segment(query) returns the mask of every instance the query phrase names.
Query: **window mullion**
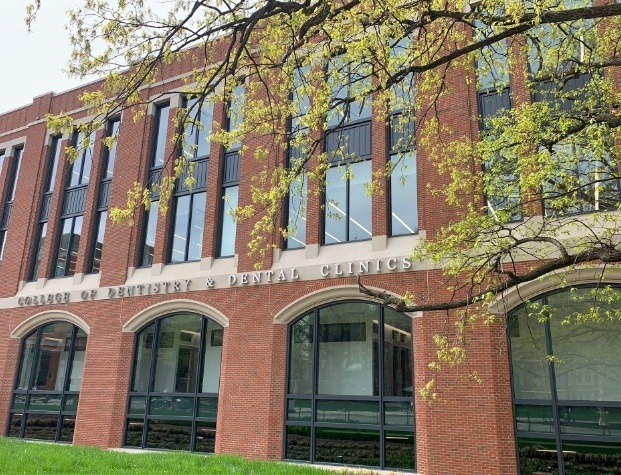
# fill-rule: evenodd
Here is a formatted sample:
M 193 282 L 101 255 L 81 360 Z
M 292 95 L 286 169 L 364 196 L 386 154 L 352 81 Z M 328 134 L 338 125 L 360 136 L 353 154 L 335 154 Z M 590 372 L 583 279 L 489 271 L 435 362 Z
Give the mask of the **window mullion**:
M 184 257 L 184 261 L 188 262 L 189 254 L 192 224 L 193 210 L 194 194 L 191 192 L 190 197 L 188 213 L 188 221 L 185 235 L 186 237 Z

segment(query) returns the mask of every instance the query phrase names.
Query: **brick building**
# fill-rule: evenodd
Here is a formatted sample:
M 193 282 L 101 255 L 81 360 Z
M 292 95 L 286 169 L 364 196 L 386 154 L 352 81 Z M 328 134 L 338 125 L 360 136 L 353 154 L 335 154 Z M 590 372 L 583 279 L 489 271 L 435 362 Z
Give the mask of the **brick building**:
M 229 127 L 225 104 L 217 103 L 200 111 L 205 130 L 188 130 L 190 159 L 195 161 L 196 186 L 189 190 L 178 184 L 167 214 L 160 213 L 156 194 L 148 211 L 141 210 L 132 228 L 107 221 L 108 207 L 123 205 L 132 183 L 158 179 L 174 154 L 175 110 L 186 105 L 180 77 L 192 65 L 176 63 L 163 73 L 168 80 L 151 86 L 152 103 L 142 122 L 120 116 L 95 133 L 95 139 L 119 133 L 116 146 L 108 151 L 98 139 L 71 164 L 65 158 L 65 147 L 82 139 L 76 135 L 55 136 L 46 127 L 45 114 L 67 111 L 80 120 L 88 119 L 77 97 L 98 84 L 35 98 L 31 105 L 0 115 L 0 238 L 3 246 L 0 267 L 0 420 L 6 436 L 106 447 L 129 447 L 240 454 L 246 457 L 355 465 L 417 471 L 424 474 L 516 474 L 521 459 L 523 473 L 552 472 L 559 463 L 569 467 L 575 451 L 612 452 L 621 448 L 621 381 L 618 346 L 608 337 L 619 334 L 619 324 L 608 324 L 606 335 L 592 330 L 601 351 L 567 356 L 574 361 L 556 376 L 520 338 L 530 332 L 543 347 L 594 347 L 592 340 L 541 324 L 529 326 L 519 298 L 536 298 L 565 309 L 568 301 L 553 279 L 538 281 L 507 297 L 499 313 L 513 312 L 510 325 L 480 325 L 472 334 L 470 363 L 484 382 L 479 385 L 467 378 L 468 368 L 445 368 L 439 379 L 443 400 L 430 406 L 417 393 L 434 374 L 428 366 L 437 351 L 432 338 L 446 323 L 441 311 L 404 316 L 359 294 L 355 280 L 362 274 L 368 286 L 399 295 L 410 289 L 442 295 L 441 271 L 409 258 L 413 244 L 452 219 L 452 210 L 438 205 L 426 188 L 442 180 L 420 150 L 404 150 L 406 180 L 390 179 L 382 192 L 368 197 L 363 190 L 364 179 L 385 166 L 395 133 L 372 113 L 370 100 L 347 117 L 340 133 L 357 136 L 355 174 L 343 181 L 340 168 L 330 169 L 325 194 L 309 193 L 305 209 L 291 196 L 287 217 L 297 220 L 297 233 L 268 253 L 259 272 L 245 250 L 253 221 L 233 222 L 225 207 L 250 203 L 250 182 L 260 169 L 253 159 L 240 159 L 238 145 L 224 149 L 203 140 L 213 121 Z M 477 115 L 489 114 L 509 100 L 525 100 L 525 85 L 515 82 L 499 96 L 465 83 L 459 92 L 442 98 L 438 113 L 458 133 L 477 134 Z M 575 275 L 575 285 L 597 282 L 597 270 Z M 251 149 L 261 140 L 247 135 L 243 143 Z M 305 190 L 319 185 L 302 183 Z

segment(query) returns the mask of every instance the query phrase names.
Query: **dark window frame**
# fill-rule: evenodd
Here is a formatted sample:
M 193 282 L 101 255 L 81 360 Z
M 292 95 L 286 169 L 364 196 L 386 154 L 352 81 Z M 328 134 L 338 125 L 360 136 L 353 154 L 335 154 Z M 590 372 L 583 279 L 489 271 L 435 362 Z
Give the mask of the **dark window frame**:
M 384 396 L 384 346 L 385 342 L 384 331 L 384 306 L 374 303 L 377 309 L 378 350 L 377 348 L 379 391 L 377 396 L 364 396 L 319 394 L 318 387 L 319 366 L 318 361 L 318 347 L 320 340 L 320 323 L 319 316 L 322 309 L 349 303 L 370 303 L 369 301 L 350 299 L 345 299 L 316 306 L 297 317 L 288 324 L 287 335 L 287 354 L 285 388 L 283 445 L 283 459 L 300 463 L 304 461 L 287 458 L 287 428 L 292 426 L 297 427 L 309 427 L 311 432 L 310 463 L 319 463 L 329 465 L 342 465 L 315 460 L 316 428 L 369 429 L 378 431 L 379 435 L 380 455 L 380 466 L 368 466 L 374 469 L 394 469 L 405 472 L 416 472 L 416 444 L 414 444 L 414 469 L 406 469 L 386 466 L 385 447 L 385 432 L 401 432 L 405 434 L 412 434 L 416 442 L 416 426 L 414 393 L 411 397 L 389 396 Z M 311 314 L 313 327 L 311 358 L 311 388 L 309 393 L 291 393 L 289 387 L 292 349 L 291 343 L 294 336 L 292 332 L 296 323 Z M 374 424 L 325 422 L 316 421 L 317 408 L 317 401 L 365 401 L 378 403 L 378 422 Z M 394 402 L 411 404 L 412 412 L 412 425 L 405 426 L 385 424 L 385 402 Z M 311 420 L 288 420 L 289 400 L 306 400 L 311 402 Z M 404 314 L 404 319 L 410 319 L 412 354 L 412 371 L 414 371 L 414 338 L 413 323 L 408 315 Z
M 555 369 L 555 364 L 553 360 L 549 362 L 548 378 L 550 393 L 550 398 L 544 399 L 524 399 L 515 397 L 514 371 L 511 342 L 512 333 L 511 318 L 524 308 L 524 302 L 511 310 L 507 314 L 506 336 L 508 343 L 508 354 L 509 375 L 511 387 L 512 405 L 512 411 L 515 441 L 515 455 L 519 474 L 520 472 L 520 454 L 518 442 L 519 437 L 527 437 L 533 439 L 550 439 L 556 446 L 557 460 L 559 475 L 565 475 L 565 465 L 563 443 L 569 443 L 579 441 L 606 442 L 615 443 L 621 446 L 621 436 L 614 436 L 610 435 L 601 437 L 597 436 L 566 433 L 561 425 L 560 408 L 567 407 L 621 408 L 621 401 L 579 400 L 566 400 L 558 398 Z M 549 406 L 552 412 L 553 433 L 533 431 L 518 431 L 517 405 L 524 406 Z M 556 294 L 568 293 L 573 289 L 591 289 L 596 288 L 598 284 L 581 284 L 565 288 L 560 288 L 546 292 L 531 298 L 531 300 L 539 300 L 544 305 L 548 305 L 548 298 Z M 553 341 L 549 319 L 542 323 L 544 333 L 546 354 L 553 354 Z M 621 291 L 621 284 L 611 284 L 617 291 Z
M 86 336 L 86 346 L 88 342 L 88 334 L 74 324 L 63 321 L 53 321 L 41 325 L 23 337 L 21 341 L 19 353 L 20 357 L 17 366 L 11 393 L 11 401 L 5 433 L 6 438 L 10 436 L 12 421 L 15 414 L 22 417 L 18 438 L 24 438 L 27 424 L 28 415 L 58 415 L 54 442 L 62 443 L 61 438 L 62 423 L 67 416 L 75 418 L 78 411 L 65 410 L 65 400 L 71 396 L 79 396 L 81 390 L 75 391 L 69 390 L 70 378 L 73 367 L 77 336 L 79 331 L 83 331 Z M 72 326 L 69 352 L 65 372 L 63 388 L 61 391 L 41 390 L 31 388 L 36 371 L 36 363 L 40 355 L 43 329 L 57 323 L 68 323 Z M 28 386 L 25 390 L 17 388 L 20 375 L 24 362 L 22 357 L 26 340 L 35 334 L 35 349 L 33 355 L 33 362 L 28 379 Z M 27 408 L 32 394 L 39 396 L 49 396 L 60 397 L 59 411 L 32 410 Z M 14 398 L 22 394 L 25 398 L 24 409 L 12 408 Z
M 220 393 L 206 392 L 199 392 L 199 388 L 202 389 L 201 382 L 205 367 L 205 350 L 207 343 L 207 329 L 210 321 L 224 329 L 218 322 L 206 315 L 197 313 L 191 313 L 201 318 L 201 331 L 199 339 L 199 345 L 201 353 L 198 361 L 193 392 L 161 392 L 153 390 L 157 365 L 157 352 L 159 344 L 160 325 L 163 320 L 168 318 L 188 314 L 183 312 L 174 312 L 159 317 L 150 321 L 138 330 L 135 334 L 126 410 L 122 447 L 137 447 L 127 444 L 129 425 L 133 423 L 142 424 L 141 449 L 147 449 L 148 425 L 151 420 L 185 421 L 191 423 L 191 429 L 190 450 L 195 452 L 199 423 L 213 423 L 216 432 L 217 408 Z M 149 373 L 146 391 L 132 391 L 135 381 L 139 343 L 139 339 L 142 333 L 148 329 L 153 324 L 153 335 L 151 343 L 151 351 L 149 363 Z M 152 398 L 163 398 L 161 397 L 180 398 L 193 398 L 194 402 L 191 416 L 168 416 L 149 414 L 150 403 Z M 216 417 L 211 417 L 198 416 L 198 404 L 201 399 L 216 399 Z M 145 401 L 145 409 L 144 414 L 134 414 L 130 412 L 132 397 L 143 397 Z
M 115 142 L 112 148 L 105 147 L 104 157 L 102 161 L 102 168 L 100 172 L 100 179 L 98 189 L 98 197 L 96 211 L 93 218 L 93 224 L 95 225 L 90 228 L 94 230 L 90 238 L 88 253 L 88 260 L 87 273 L 99 273 L 101 269 L 101 253 L 103 249 L 108 213 L 111 184 L 114 174 L 114 170 L 108 170 L 110 163 L 110 159 L 112 156 L 113 168 L 116 164 L 116 156 L 118 139 L 120 131 L 121 117 L 115 117 L 108 120 L 106 126 L 106 138 L 116 136 Z M 104 233 L 102 237 L 100 250 L 97 247 L 98 239 L 102 224 L 102 218 L 105 213 L 105 217 L 103 221 Z M 100 255 L 97 257 L 98 250 Z
M 164 164 L 159 165 L 156 163 L 157 145 L 158 145 L 161 121 L 161 110 L 168 108 L 167 117 L 170 112 L 170 102 L 166 101 L 161 103 L 155 104 L 154 125 L 153 132 L 150 141 L 149 166 L 147 172 L 147 182 L 148 186 L 159 184 Z M 139 240 L 140 246 L 137 256 L 136 266 L 139 268 L 147 268 L 152 266 L 153 262 L 153 255 L 148 260 L 145 253 L 146 245 L 146 241 L 148 234 L 148 226 L 151 209 L 142 209 L 142 227 Z M 158 201 L 158 211 L 159 209 L 159 192 L 152 193 L 151 198 L 151 204 Z M 157 235 L 157 226 L 158 216 L 155 219 L 155 232 Z M 166 138 L 163 142 L 166 143 Z
M 2 206 L 2 214 L 0 222 L 0 261 L 3 260 L 9 224 L 17 188 L 17 183 L 22 163 L 22 158 L 25 146 L 25 144 L 21 144 L 13 147 L 12 156 L 11 155 L 9 174 L 7 182 L 7 187 L 4 198 L 4 202 Z
M 167 260 L 167 264 L 180 264 L 188 262 L 198 262 L 201 260 L 202 256 L 197 259 L 188 260 L 190 245 L 190 237 L 192 222 L 192 218 L 194 214 L 194 200 L 197 195 L 204 193 L 206 198 L 206 190 L 184 190 L 174 195 L 171 217 L 171 224 L 168 231 L 169 236 L 168 237 L 169 246 Z M 175 226 L 177 217 L 177 204 L 179 199 L 184 197 L 189 195 L 190 199 L 188 209 L 188 221 L 185 234 L 186 240 L 185 238 L 184 260 L 178 261 L 173 261 L 172 259 L 174 250 L 173 246 L 175 230 Z M 203 216 L 203 234 L 201 239 L 205 238 L 204 237 L 205 222 L 204 220 L 205 216 Z M 206 200 L 205 211 L 206 213 L 207 202 Z M 202 241 L 201 243 L 201 251 L 202 249 Z
M 60 160 L 62 140 L 62 135 L 51 135 L 52 140 L 49 153 L 46 162 L 44 191 L 41 202 L 37 227 L 37 234 L 34 241 L 28 273 L 27 281 L 37 281 L 41 270 L 40 266 L 41 262 L 38 258 L 43 251 L 44 242 L 43 239 L 47 239 L 47 226 L 49 219 L 49 210 L 55 187 L 55 183 L 58 172 L 58 167 Z M 45 236 L 42 235 L 45 228 Z

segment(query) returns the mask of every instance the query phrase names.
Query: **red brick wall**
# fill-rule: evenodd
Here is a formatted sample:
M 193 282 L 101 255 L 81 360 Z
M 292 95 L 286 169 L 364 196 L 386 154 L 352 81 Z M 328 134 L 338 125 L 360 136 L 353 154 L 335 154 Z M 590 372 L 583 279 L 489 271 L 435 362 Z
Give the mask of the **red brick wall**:
M 3 309 L 0 327 L 0 428 L 6 425 L 20 342 L 8 336 L 22 322 L 44 310 L 66 310 L 78 316 L 90 326 L 74 443 L 118 448 L 122 440 L 135 334 L 121 332 L 124 325 L 141 310 L 172 298 L 185 298 L 206 303 L 230 318 L 224 333 L 216 449 L 220 453 L 236 453 L 253 458 L 274 459 L 282 458 L 286 369 L 287 325 L 273 324 L 273 316 L 290 303 L 316 290 L 356 283 L 354 278 L 271 284 L 89 302 L 82 302 L 34 308 Z M 454 473 L 458 466 L 462 475 L 516 473 L 506 334 L 502 323 L 473 330 L 469 365 L 446 369 L 438 376 L 441 400 L 431 405 L 416 396 L 417 452 L 419 471 L 427 475 Z M 42 176 L 49 153 L 44 122 L 34 122 L 48 111 L 72 110 L 79 107 L 77 97 L 85 87 L 64 94 L 41 96 L 32 105 L 0 116 L 0 143 L 16 137 L 27 136 L 15 204 L 9 227 L 7 252 L 0 266 L 0 297 L 14 297 L 29 267 L 41 202 Z M 126 112 L 122 121 L 109 206 L 124 205 L 131 184 L 146 177 L 154 128 L 152 115 L 135 124 Z M 100 286 L 122 285 L 125 281 L 128 267 L 135 266 L 141 241 L 143 212 L 137 212 L 135 228 L 108 224 L 104 243 Z M 429 234 L 455 217 L 455 211 L 428 193 L 428 184 L 437 189 L 447 178 L 438 176 L 426 150 L 418 149 L 419 226 Z M 398 293 L 412 290 L 418 295 L 432 295 L 438 299 L 447 297 L 437 270 L 365 276 L 365 284 Z M 414 320 L 415 385 L 418 390 L 433 376 L 427 365 L 436 356 L 432 337 L 446 325 L 445 315 L 430 313 Z M 472 134 L 477 99 L 471 86 L 464 95 L 454 75 L 451 93 L 441 100 L 438 111 L 455 136 Z M 212 146 L 208 183 L 203 257 L 214 257 L 216 250 L 218 210 L 220 206 L 222 149 Z M 49 276 L 57 240 L 60 209 L 68 162 L 59 165 L 40 276 Z M 273 168 L 284 155 L 272 157 L 271 163 L 258 163 L 251 157 L 255 147 L 268 145 L 265 138 L 246 137 L 243 144 L 249 147 L 241 162 L 240 205 L 250 204 L 250 179 L 267 166 Z M 94 210 L 100 166 L 98 161 L 91 174 L 78 266 L 80 271 L 87 269 L 88 245 L 92 242 Z M 318 185 L 309 183 L 307 243 L 321 243 L 321 196 L 312 192 Z M 372 131 L 373 170 L 382 169 L 386 161 L 386 126 L 375 114 Z M 252 220 L 237 224 L 238 272 L 251 271 L 256 258 L 247 257 L 245 244 L 252 227 Z M 388 227 L 386 190 L 373 198 L 373 235 L 386 235 Z M 154 263 L 166 263 L 171 214 L 159 216 Z M 465 378 L 468 369 L 476 369 L 483 381 L 480 385 Z M 171 106 L 167 137 L 175 135 L 175 109 Z M 171 66 L 167 73 L 173 76 L 187 70 L 188 64 Z M 221 122 L 224 116 L 222 103 L 215 106 L 215 122 Z M 6 187 L 6 163 L 0 179 L 0 197 Z M 273 256 L 268 252 L 263 265 L 268 268 Z M 169 140 L 167 154 L 174 158 L 174 148 Z M 94 152 L 98 159 L 104 155 L 100 144 Z M 166 92 L 159 86 L 147 93 L 152 94 Z

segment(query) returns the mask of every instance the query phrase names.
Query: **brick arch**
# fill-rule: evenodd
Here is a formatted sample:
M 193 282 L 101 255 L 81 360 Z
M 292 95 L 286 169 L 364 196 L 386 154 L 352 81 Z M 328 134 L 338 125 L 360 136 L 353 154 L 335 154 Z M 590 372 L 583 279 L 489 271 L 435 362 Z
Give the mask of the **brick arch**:
M 217 309 L 207 304 L 197 301 L 186 299 L 175 299 L 155 304 L 139 312 L 127 321 L 123 327 L 122 332 L 136 332 L 149 322 L 157 318 L 171 313 L 184 312 L 190 312 L 200 314 L 210 318 L 223 327 L 228 327 L 229 323 L 229 319 Z
M 59 321 L 70 323 L 80 328 L 88 335 L 90 332 L 90 327 L 83 319 L 72 313 L 62 310 L 48 310 L 34 315 L 25 320 L 16 327 L 11 333 L 10 338 L 15 339 L 21 339 L 39 327 L 47 323 Z
M 373 299 L 368 296 L 361 294 L 357 285 L 340 285 L 321 289 L 308 293 L 292 302 L 280 310 L 273 318 L 273 323 L 278 324 L 288 324 L 299 316 L 319 305 L 346 299 L 352 299 L 380 304 L 377 300 Z M 414 317 L 419 316 L 419 312 L 409 316 Z M 400 295 L 387 290 L 396 297 Z M 386 290 L 373 287 L 368 287 L 377 290 Z

